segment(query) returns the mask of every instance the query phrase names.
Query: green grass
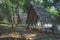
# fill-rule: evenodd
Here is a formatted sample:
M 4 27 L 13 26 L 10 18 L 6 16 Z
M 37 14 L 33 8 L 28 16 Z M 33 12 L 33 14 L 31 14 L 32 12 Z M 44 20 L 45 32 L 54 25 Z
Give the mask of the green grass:
M 0 24 L 0 27 L 11 27 L 11 24 Z

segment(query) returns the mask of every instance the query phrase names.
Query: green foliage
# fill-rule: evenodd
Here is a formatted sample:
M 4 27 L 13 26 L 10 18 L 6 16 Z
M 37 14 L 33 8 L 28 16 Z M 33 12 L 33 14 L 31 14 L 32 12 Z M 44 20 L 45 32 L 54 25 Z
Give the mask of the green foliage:
M 51 8 L 50 7 L 54 5 L 54 1 L 48 0 L 42 0 L 42 3 L 41 0 L 2 0 L 2 4 L 0 4 L 0 9 L 2 9 L 1 12 L 8 18 L 6 19 L 11 19 L 11 15 L 12 17 L 14 13 L 19 13 L 17 12 L 19 8 L 20 10 L 20 8 L 23 9 L 24 12 L 28 13 L 30 2 L 34 2 L 32 3 L 39 5 L 43 5 L 47 11 L 48 11 L 51 16 L 56 16 L 60 16 L 60 10 L 56 9 L 56 10 L 51 11 Z M 0 16 L 3 18 L 1 15 Z M 60 5 L 59 3 L 58 5 Z M 57 18 L 59 17 L 55 17 Z M 60 19 L 58 19 L 58 20 L 59 20 Z
M 1 12 L 0 14 L 0 21 L 3 21 L 4 17 L 4 16 Z
M 54 16 L 58 14 L 58 11 L 56 9 L 52 10 L 52 9 L 48 7 L 47 9 L 46 7 L 47 12 L 52 16 Z
M 49 7 L 53 5 L 53 2 L 50 0 L 43 0 L 42 6 L 43 5 L 45 7 Z

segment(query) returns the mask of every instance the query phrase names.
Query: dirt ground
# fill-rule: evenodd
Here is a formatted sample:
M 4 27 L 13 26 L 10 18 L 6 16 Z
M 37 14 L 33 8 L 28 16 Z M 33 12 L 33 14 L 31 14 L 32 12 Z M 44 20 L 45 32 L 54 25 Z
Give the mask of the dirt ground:
M 12 29 L 10 27 L 9 29 L 3 29 L 4 31 L 2 31 L 2 29 L 0 28 L 0 32 L 1 32 L 1 34 L 0 34 L 0 38 L 16 38 L 14 40 L 17 39 L 18 40 L 19 39 L 19 40 L 22 40 L 23 39 L 23 40 L 60 40 L 60 38 L 59 37 L 53 37 L 53 36 L 50 36 L 46 34 L 43 34 L 37 31 L 33 31 L 26 28 L 24 27 L 17 27 Z M 2 32 L 1 31 L 2 31 Z M 4 33 L 3 32 L 4 32 Z M 3 34 L 2 33 L 3 33 Z M 19 39 L 20 38 L 20 39 Z M 22 38 L 22 39 L 21 39 Z M 4 40 L 5 40 L 5 39 Z

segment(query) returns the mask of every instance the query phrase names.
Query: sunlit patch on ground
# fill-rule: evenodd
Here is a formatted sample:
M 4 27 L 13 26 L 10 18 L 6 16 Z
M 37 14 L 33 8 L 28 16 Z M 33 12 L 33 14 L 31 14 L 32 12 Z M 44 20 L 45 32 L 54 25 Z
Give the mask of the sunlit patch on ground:
M 36 39 L 34 38 L 38 35 L 36 34 L 26 34 L 22 35 L 27 39 L 25 40 L 31 40 Z
M 5 34 L 1 35 L 0 38 L 9 38 L 7 37 L 16 38 L 22 38 L 22 35 L 19 35 L 19 33 L 15 32 L 7 34 Z
M 38 32 L 34 30 L 33 32 L 33 30 L 29 30 L 24 27 L 17 27 L 19 28 L 14 28 L 14 31 L 9 33 L 3 34 L 0 35 L 0 38 L 19 38 L 19 40 L 23 39 L 26 40 L 24 39 L 29 40 L 55 40 L 59 39 L 60 40 L 59 38 L 53 37 L 43 33 Z M 6 31 L 8 31 L 7 29 Z M 9 30 L 10 30 L 10 29 L 9 28 Z

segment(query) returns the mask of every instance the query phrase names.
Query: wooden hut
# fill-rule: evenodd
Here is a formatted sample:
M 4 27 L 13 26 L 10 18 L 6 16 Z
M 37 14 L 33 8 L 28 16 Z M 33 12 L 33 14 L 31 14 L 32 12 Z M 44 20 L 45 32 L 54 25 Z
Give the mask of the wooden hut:
M 17 16 L 15 13 L 14 18 L 14 24 L 20 24 L 21 23 L 21 19 L 19 13 Z
M 39 27 L 37 27 L 35 26 L 35 28 L 36 28 L 40 30 L 42 28 L 44 29 L 42 31 L 51 31 L 52 32 L 50 29 L 52 28 L 53 25 L 52 25 L 52 19 L 51 17 L 50 14 L 48 14 L 48 12 L 45 9 L 44 7 L 40 5 L 40 6 L 39 5 L 33 5 L 33 4 L 30 4 L 30 9 L 29 9 L 29 13 L 28 13 L 27 21 L 26 22 L 27 22 L 27 24 L 30 26 L 31 25 L 33 26 L 31 28 L 34 28 L 33 25 L 36 25 L 38 19 L 41 22 L 41 27 L 39 26 Z M 50 27 L 47 26 L 46 28 L 44 25 L 50 25 Z M 51 24 L 51 25 L 50 24 Z M 39 28 L 40 27 L 40 28 Z

